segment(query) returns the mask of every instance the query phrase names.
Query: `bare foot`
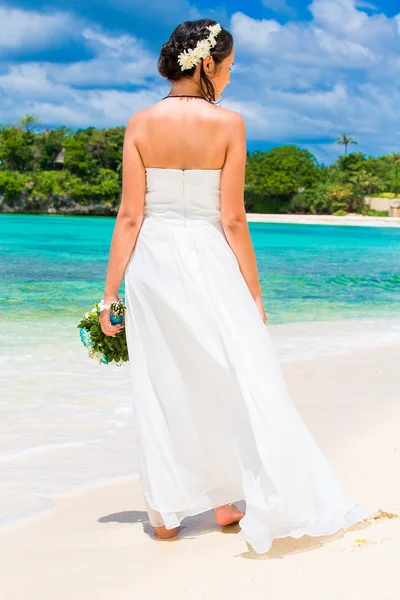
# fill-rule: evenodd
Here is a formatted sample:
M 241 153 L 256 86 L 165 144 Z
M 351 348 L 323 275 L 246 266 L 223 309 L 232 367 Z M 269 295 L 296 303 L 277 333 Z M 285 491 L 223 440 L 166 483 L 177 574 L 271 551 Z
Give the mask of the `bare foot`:
M 225 526 L 237 523 L 246 515 L 233 504 L 228 504 L 215 508 L 214 510 L 217 524 L 221 526 Z
M 168 529 L 164 526 L 159 526 L 161 527 L 154 527 L 154 532 L 155 538 L 163 540 L 169 539 L 177 536 L 178 532 L 178 528 Z

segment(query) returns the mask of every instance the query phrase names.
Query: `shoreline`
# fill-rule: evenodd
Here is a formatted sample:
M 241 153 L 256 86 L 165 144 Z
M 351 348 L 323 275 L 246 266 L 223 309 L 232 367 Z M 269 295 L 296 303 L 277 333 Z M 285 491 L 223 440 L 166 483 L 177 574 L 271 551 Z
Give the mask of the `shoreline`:
M 59 355 L 55 358 L 51 353 L 51 340 L 42 339 L 43 346 L 26 347 L 23 356 L 17 347 L 0 361 L 0 383 L 9 393 L 10 409 L 3 437 L 3 451 L 0 455 L 0 530 L 49 511 L 53 508 L 52 494 L 61 494 L 118 478 L 130 476 L 137 466 L 132 467 L 135 442 L 129 364 L 122 368 L 101 366 L 87 359 L 85 348 L 67 333 L 64 344 L 59 346 Z M 379 363 L 381 352 L 392 360 L 392 354 L 400 344 L 400 319 L 370 319 L 361 320 L 302 322 L 267 325 L 282 367 L 290 374 L 307 365 L 311 367 L 331 361 L 335 364 L 370 352 Z M 38 411 L 38 401 L 26 402 L 21 392 L 28 384 L 47 396 L 46 404 Z M 15 418 L 21 419 L 21 410 L 33 411 L 38 417 L 28 419 L 24 432 L 14 429 Z M 58 473 L 54 463 L 61 463 L 69 467 Z M 67 431 L 64 435 L 59 428 L 60 419 Z M 18 474 L 18 479 L 10 477 L 10 468 Z M 19 373 L 22 362 L 26 365 L 24 374 Z M 38 434 L 46 426 L 46 437 Z M 71 378 L 77 383 L 71 388 Z
M 301 395 L 296 392 L 293 381 L 301 382 L 301 391 L 309 386 L 307 380 L 300 381 L 304 372 L 317 377 L 323 375 L 324 382 L 334 368 L 335 362 L 347 367 L 347 363 L 355 362 L 364 373 L 366 370 L 364 357 L 371 362 L 375 357 L 375 352 L 379 352 L 376 363 L 383 362 L 387 370 L 387 363 L 393 363 L 399 365 L 398 374 L 400 388 L 400 340 L 396 341 L 390 341 L 378 346 L 346 348 L 319 355 L 292 356 L 279 359 L 287 384 L 292 396 Z M 120 484 L 130 483 L 138 478 L 138 472 L 101 476 L 98 480 L 88 481 L 57 492 L 47 493 L 44 498 L 49 502 L 47 506 L 34 513 L 21 516 L 0 525 L 0 533 L 7 531 L 41 518 L 51 513 L 55 508 L 49 504 L 57 504 L 57 499 L 72 499 L 92 490 Z M 380 380 L 385 372 L 376 364 L 374 373 L 379 375 Z M 400 493 L 398 507 L 400 511 Z M 106 375 L 106 369 L 101 368 Z M 298 408 L 298 402 L 294 402 Z M 302 403 L 300 399 L 300 409 Z
M 59 600 L 128 600 L 134 596 L 145 599 L 161 594 L 164 600 L 178 598 L 217 600 L 226 595 L 234 600 L 248 596 L 260 598 L 266 586 L 274 597 L 294 597 L 303 600 L 350 598 L 357 600 L 397 599 L 396 558 L 400 550 L 400 519 L 376 521 L 325 539 L 304 537 L 299 540 L 288 538 L 275 541 L 271 552 L 266 555 L 256 555 L 236 537 L 239 527 L 221 529 L 215 525 L 212 514 L 207 513 L 185 520 L 177 540 L 158 542 L 153 539 L 140 492 L 138 478 L 132 475 L 90 484 L 73 490 L 50 495 L 55 508 L 1 529 L 0 554 L 4 595 L 15 600 L 49 600 L 55 598 Z M 400 451 L 397 432 L 400 413 L 397 394 L 400 384 L 400 343 L 380 349 L 358 350 L 351 353 L 288 362 L 282 365 L 290 393 L 306 424 L 350 495 L 371 513 L 380 509 L 400 513 L 400 483 L 395 475 L 400 466 Z M 304 588 L 304 596 L 298 594 Z
M 249 223 L 275 223 L 296 224 L 329 225 L 363 226 L 378 227 L 400 227 L 400 217 L 380 217 L 357 215 L 338 216 L 328 215 L 311 215 L 289 214 L 274 214 L 246 213 L 247 219 Z
M 379 217 L 364 215 L 350 215 L 344 216 L 301 214 L 285 214 L 263 213 L 246 213 L 248 223 L 271 223 L 327 225 L 365 226 L 376 227 L 400 227 L 400 217 Z M 115 214 L 79 212 L 56 212 L 52 213 L 44 212 L 0 212 L 0 217 L 3 215 L 33 216 L 64 217 L 82 217 L 111 218 L 115 219 L 117 213 L 115 210 Z

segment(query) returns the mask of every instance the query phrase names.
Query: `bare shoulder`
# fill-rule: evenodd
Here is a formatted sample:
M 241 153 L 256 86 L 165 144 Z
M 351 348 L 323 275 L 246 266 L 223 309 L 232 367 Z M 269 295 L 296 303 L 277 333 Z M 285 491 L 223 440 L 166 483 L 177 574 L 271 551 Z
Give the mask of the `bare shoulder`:
M 229 131 L 228 136 L 229 140 L 237 142 L 238 140 L 242 140 L 246 138 L 245 122 L 243 118 L 240 114 L 235 111 L 221 107 L 222 112 L 221 117 L 223 125 L 224 130 Z
M 160 107 L 160 102 L 159 102 L 148 107 L 142 109 L 132 114 L 128 121 L 126 129 L 127 129 L 127 132 L 132 134 L 137 131 L 144 127 L 158 114 Z
M 235 111 L 228 109 L 220 107 L 222 115 L 221 115 L 225 122 L 227 124 L 236 128 L 244 128 L 245 124 L 243 117 L 238 113 Z
M 131 115 L 127 123 L 126 128 L 128 132 L 133 130 L 139 126 L 144 122 L 150 117 L 152 107 L 148 107 L 140 110 Z

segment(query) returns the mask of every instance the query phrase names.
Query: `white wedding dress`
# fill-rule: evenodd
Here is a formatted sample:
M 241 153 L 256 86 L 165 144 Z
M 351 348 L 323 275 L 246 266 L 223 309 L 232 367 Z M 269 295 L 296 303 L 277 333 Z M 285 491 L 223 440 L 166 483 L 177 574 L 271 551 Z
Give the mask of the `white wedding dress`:
M 140 480 L 151 525 L 176 528 L 184 517 L 239 500 L 246 500 L 246 515 L 240 522 L 239 538 L 246 541 L 259 553 L 268 552 L 274 538 L 328 535 L 362 520 L 367 512 L 344 492 L 332 469 L 301 419 L 288 394 L 274 347 L 223 231 L 220 218 L 220 170 L 188 170 L 148 168 L 144 220 L 125 274 L 126 330 L 132 378 Z

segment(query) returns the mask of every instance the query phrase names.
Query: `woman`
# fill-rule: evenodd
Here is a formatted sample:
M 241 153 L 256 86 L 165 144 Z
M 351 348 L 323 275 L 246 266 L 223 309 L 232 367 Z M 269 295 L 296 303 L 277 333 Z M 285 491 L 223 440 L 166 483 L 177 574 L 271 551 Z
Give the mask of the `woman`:
M 214 21 L 204 19 L 179 25 L 163 46 L 158 64 L 159 72 L 173 84 L 167 97 L 134 115 L 127 125 L 123 154 L 123 193 L 112 241 L 104 298 L 106 306 L 115 300 L 124 275 L 127 311 L 125 324 L 132 375 L 140 479 L 148 513 L 157 538 L 175 537 L 182 518 L 213 508 L 218 525 L 240 522 L 240 538 L 250 543 L 257 553 L 268 552 L 274 538 L 328 535 L 365 518 L 366 512 L 346 495 L 289 398 L 267 327 L 256 263 L 244 209 L 244 184 L 246 153 L 244 120 L 236 113 L 214 104 L 228 83 L 235 53 L 231 34 Z M 111 326 L 107 307 L 101 314 L 102 329 L 106 335 L 115 335 L 122 326 Z M 242 499 L 246 500 L 246 516 L 232 502 Z

